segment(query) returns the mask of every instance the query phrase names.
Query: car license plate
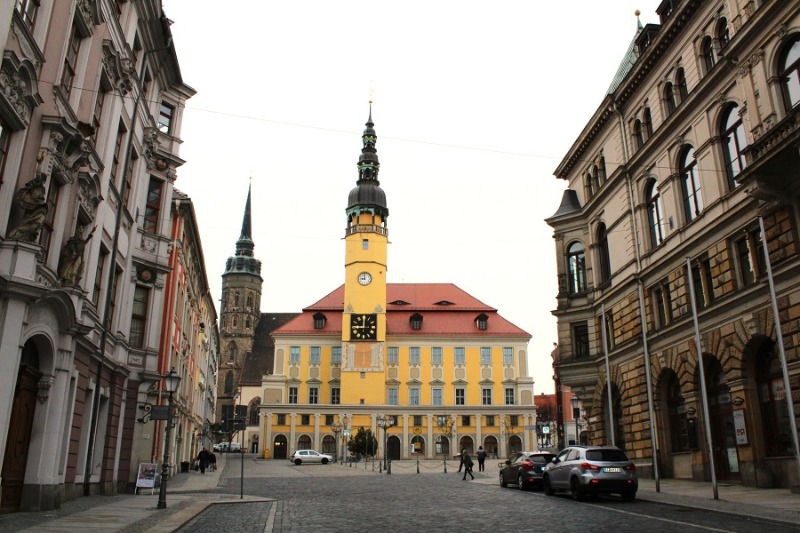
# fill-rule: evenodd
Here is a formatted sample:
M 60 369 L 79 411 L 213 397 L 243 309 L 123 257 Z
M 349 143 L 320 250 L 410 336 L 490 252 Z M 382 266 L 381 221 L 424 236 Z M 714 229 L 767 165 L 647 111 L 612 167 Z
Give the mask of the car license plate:
M 604 472 L 617 473 L 622 472 L 622 468 L 618 467 L 604 467 L 603 470 Z

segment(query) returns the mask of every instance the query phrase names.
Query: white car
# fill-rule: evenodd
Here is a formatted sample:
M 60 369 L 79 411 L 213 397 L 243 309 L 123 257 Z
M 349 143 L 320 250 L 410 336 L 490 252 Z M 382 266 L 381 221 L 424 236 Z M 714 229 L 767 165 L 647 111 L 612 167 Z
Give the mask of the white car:
M 232 452 L 240 452 L 241 450 L 241 444 L 238 442 L 231 442 L 228 451 Z
M 290 460 L 292 462 L 296 465 L 300 465 L 303 463 L 317 463 L 326 464 L 334 460 L 332 455 L 328 454 L 323 454 L 311 449 L 306 449 L 304 450 L 297 450 L 291 455 Z

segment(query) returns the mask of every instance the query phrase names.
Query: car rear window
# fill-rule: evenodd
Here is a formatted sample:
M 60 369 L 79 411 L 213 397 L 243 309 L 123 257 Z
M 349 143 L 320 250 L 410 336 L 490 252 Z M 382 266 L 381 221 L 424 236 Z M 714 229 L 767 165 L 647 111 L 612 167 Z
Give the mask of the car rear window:
M 554 456 L 555 455 L 533 455 L 529 457 L 529 458 L 532 463 L 541 464 L 545 464 L 550 462 Z
M 626 454 L 622 450 L 612 449 L 607 449 L 605 450 L 587 450 L 586 455 L 586 460 L 597 461 L 628 461 Z

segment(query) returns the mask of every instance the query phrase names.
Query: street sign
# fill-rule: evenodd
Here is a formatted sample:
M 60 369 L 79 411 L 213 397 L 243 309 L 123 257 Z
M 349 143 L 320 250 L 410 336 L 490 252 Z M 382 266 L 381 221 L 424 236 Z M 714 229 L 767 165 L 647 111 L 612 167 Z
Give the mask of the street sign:
M 343 436 L 350 436 L 350 429 L 344 429 L 343 432 Z
M 550 427 L 545 425 L 545 426 L 542 427 L 542 433 L 544 434 L 548 434 L 550 431 Z
M 535 430 L 536 428 L 536 426 L 534 425 L 527 425 L 522 428 L 525 430 Z

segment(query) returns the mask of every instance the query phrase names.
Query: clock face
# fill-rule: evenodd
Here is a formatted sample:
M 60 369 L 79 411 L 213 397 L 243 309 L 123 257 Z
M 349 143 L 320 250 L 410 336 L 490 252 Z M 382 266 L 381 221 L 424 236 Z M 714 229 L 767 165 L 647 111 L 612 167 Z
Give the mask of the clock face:
M 358 282 L 362 285 L 368 285 L 372 280 L 372 275 L 367 272 L 363 272 L 358 275 Z
M 377 319 L 375 314 L 353 314 L 351 317 L 351 340 L 371 340 L 376 338 L 377 332 Z

